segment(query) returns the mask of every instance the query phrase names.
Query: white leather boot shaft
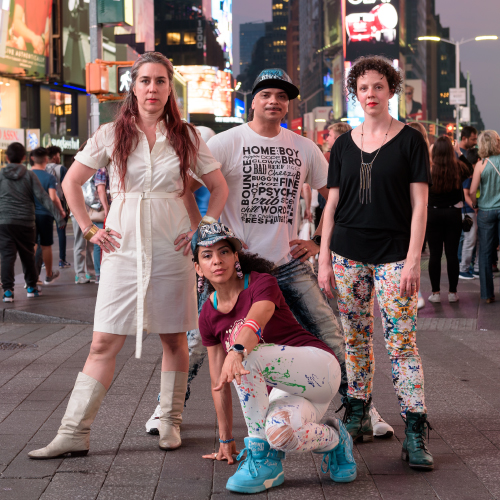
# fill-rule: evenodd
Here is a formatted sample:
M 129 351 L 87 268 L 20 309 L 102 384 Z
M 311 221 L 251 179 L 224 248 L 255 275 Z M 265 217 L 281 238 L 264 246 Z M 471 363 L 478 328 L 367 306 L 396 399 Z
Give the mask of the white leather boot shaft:
M 35 459 L 43 459 L 54 458 L 70 452 L 72 456 L 81 456 L 86 455 L 89 449 L 89 445 L 90 427 L 94 420 L 104 397 L 107 391 L 102 384 L 91 377 L 80 372 L 75 383 L 66 411 L 55 439 L 47 447 L 37 450 L 31 451 L 28 456 Z
M 159 435 L 160 433 L 159 447 L 162 449 L 175 449 L 181 446 L 180 425 L 182 421 L 182 413 L 184 409 L 185 396 L 187 387 L 188 374 L 184 372 L 169 371 L 161 373 L 161 387 L 160 404 L 162 412 L 160 418 Z

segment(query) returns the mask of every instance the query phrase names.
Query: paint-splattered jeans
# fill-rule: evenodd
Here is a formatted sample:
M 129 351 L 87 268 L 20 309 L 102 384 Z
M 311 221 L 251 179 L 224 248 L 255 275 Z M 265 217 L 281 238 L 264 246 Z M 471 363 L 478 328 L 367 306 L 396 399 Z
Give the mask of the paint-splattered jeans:
M 342 378 L 339 391 L 342 396 L 347 395 L 347 377 L 345 365 L 345 349 L 343 332 L 324 294 L 320 291 L 316 275 L 310 262 L 302 263 L 298 260 L 293 260 L 287 264 L 277 267 L 273 272 L 287 304 L 300 325 L 325 343 L 332 349 L 340 363 Z M 207 350 L 202 344 L 199 330 L 192 330 L 187 332 L 190 362 L 189 371 L 187 398 L 189 397 L 189 387 L 191 382 L 196 376 L 206 356 Z M 206 291 L 199 296 L 199 312 L 209 295 Z
M 416 344 L 417 292 L 410 297 L 400 297 L 400 280 L 405 261 L 376 265 L 359 263 L 334 254 L 333 263 L 335 278 L 339 294 L 338 301 L 340 315 L 345 334 L 346 344 L 346 361 L 349 384 L 348 396 L 368 401 L 372 392 L 375 364 L 373 352 L 374 299 L 375 291 L 381 312 L 385 343 L 391 360 L 393 384 L 401 407 L 401 414 L 405 419 L 406 411 L 425 413 L 424 384 L 423 369 Z
M 237 390 L 248 431 L 249 436 L 267 440 L 272 448 L 285 452 L 328 451 L 338 444 L 338 433 L 336 429 L 318 423 L 326 412 L 332 399 L 337 392 L 340 384 L 340 366 L 334 356 L 327 352 L 314 347 L 297 347 L 269 344 L 259 344 L 248 356 L 242 365 L 251 373 L 241 377 L 241 385 L 234 384 Z M 268 397 L 267 386 L 274 387 Z

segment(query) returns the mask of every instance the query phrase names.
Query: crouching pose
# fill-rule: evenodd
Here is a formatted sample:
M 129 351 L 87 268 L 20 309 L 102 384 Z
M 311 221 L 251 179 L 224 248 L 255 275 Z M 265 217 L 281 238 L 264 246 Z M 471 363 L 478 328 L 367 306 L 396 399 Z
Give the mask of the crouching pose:
M 282 484 L 285 480 L 281 461 L 287 452 L 312 451 L 322 453 L 332 480 L 339 482 L 350 482 L 356 478 L 356 465 L 352 452 L 352 439 L 342 423 L 335 418 L 324 424 L 319 423 L 339 387 L 341 378 L 340 364 L 329 347 L 299 325 L 286 303 L 275 278 L 267 273 L 272 269 L 273 264 L 253 254 L 239 254 L 242 244 L 225 225 L 217 223 L 200 227 L 192 241 L 195 266 L 201 284 L 206 279 L 215 290 L 202 308 L 199 325 L 203 343 L 208 348 L 212 393 L 219 423 L 220 447 L 218 452 L 204 457 L 233 463 L 232 456 L 236 451 L 232 430 L 232 407 L 230 382 L 235 382 L 248 432 L 245 442 L 245 448 L 237 458 L 247 455 L 226 485 L 229 490 L 242 493 L 255 493 Z M 273 387 L 268 396 L 267 386 Z

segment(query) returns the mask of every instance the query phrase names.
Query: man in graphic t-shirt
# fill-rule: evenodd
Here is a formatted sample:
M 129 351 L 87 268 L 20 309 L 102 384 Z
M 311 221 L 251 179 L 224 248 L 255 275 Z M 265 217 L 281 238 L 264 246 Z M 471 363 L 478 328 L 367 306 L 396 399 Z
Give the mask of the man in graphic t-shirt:
M 327 180 L 328 164 L 320 149 L 310 140 L 281 127 L 281 122 L 288 112 L 289 100 L 297 98 L 299 91 L 284 70 L 276 68 L 263 71 L 255 81 L 252 92 L 253 100 L 248 123 L 221 133 L 209 140 L 208 145 L 213 155 L 222 165 L 221 170 L 229 187 L 229 195 L 220 220 L 232 229 L 239 238 L 243 240 L 249 252 L 256 253 L 276 264 L 274 274 L 289 307 L 301 326 L 328 345 L 334 352 L 341 364 L 342 382 L 339 391 L 344 396 L 347 390 L 347 379 L 345 369 L 345 350 L 343 333 L 333 312 L 318 285 L 317 278 L 308 259 L 319 252 L 320 227 L 311 240 L 304 241 L 297 238 L 300 191 L 305 182 L 328 198 Z M 188 332 L 188 342 L 190 353 L 190 365 L 189 382 L 195 377 L 206 355 L 198 329 Z M 148 432 L 155 428 L 155 414 L 146 425 Z

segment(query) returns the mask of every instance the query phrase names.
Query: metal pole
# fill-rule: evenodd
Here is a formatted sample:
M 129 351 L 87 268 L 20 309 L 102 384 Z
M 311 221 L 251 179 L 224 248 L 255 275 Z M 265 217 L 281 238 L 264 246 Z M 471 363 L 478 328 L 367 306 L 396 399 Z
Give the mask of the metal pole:
M 460 87 L 460 43 L 456 42 L 456 84 L 456 88 L 459 89 Z M 460 119 L 460 105 L 456 104 L 456 141 L 458 142 L 460 139 L 460 133 L 459 129 Z
M 89 24 L 90 46 L 90 54 L 91 62 L 93 62 L 97 59 L 102 59 L 103 55 L 102 46 L 102 26 L 99 25 L 97 21 L 97 0 L 90 0 L 89 9 Z M 89 130 L 89 137 L 98 129 L 100 124 L 99 111 L 99 102 L 96 96 L 91 95 L 90 132 Z
M 470 127 L 471 124 L 471 110 L 470 91 L 470 73 L 471 72 L 467 71 L 467 105 L 469 109 L 469 119 L 468 123 Z

